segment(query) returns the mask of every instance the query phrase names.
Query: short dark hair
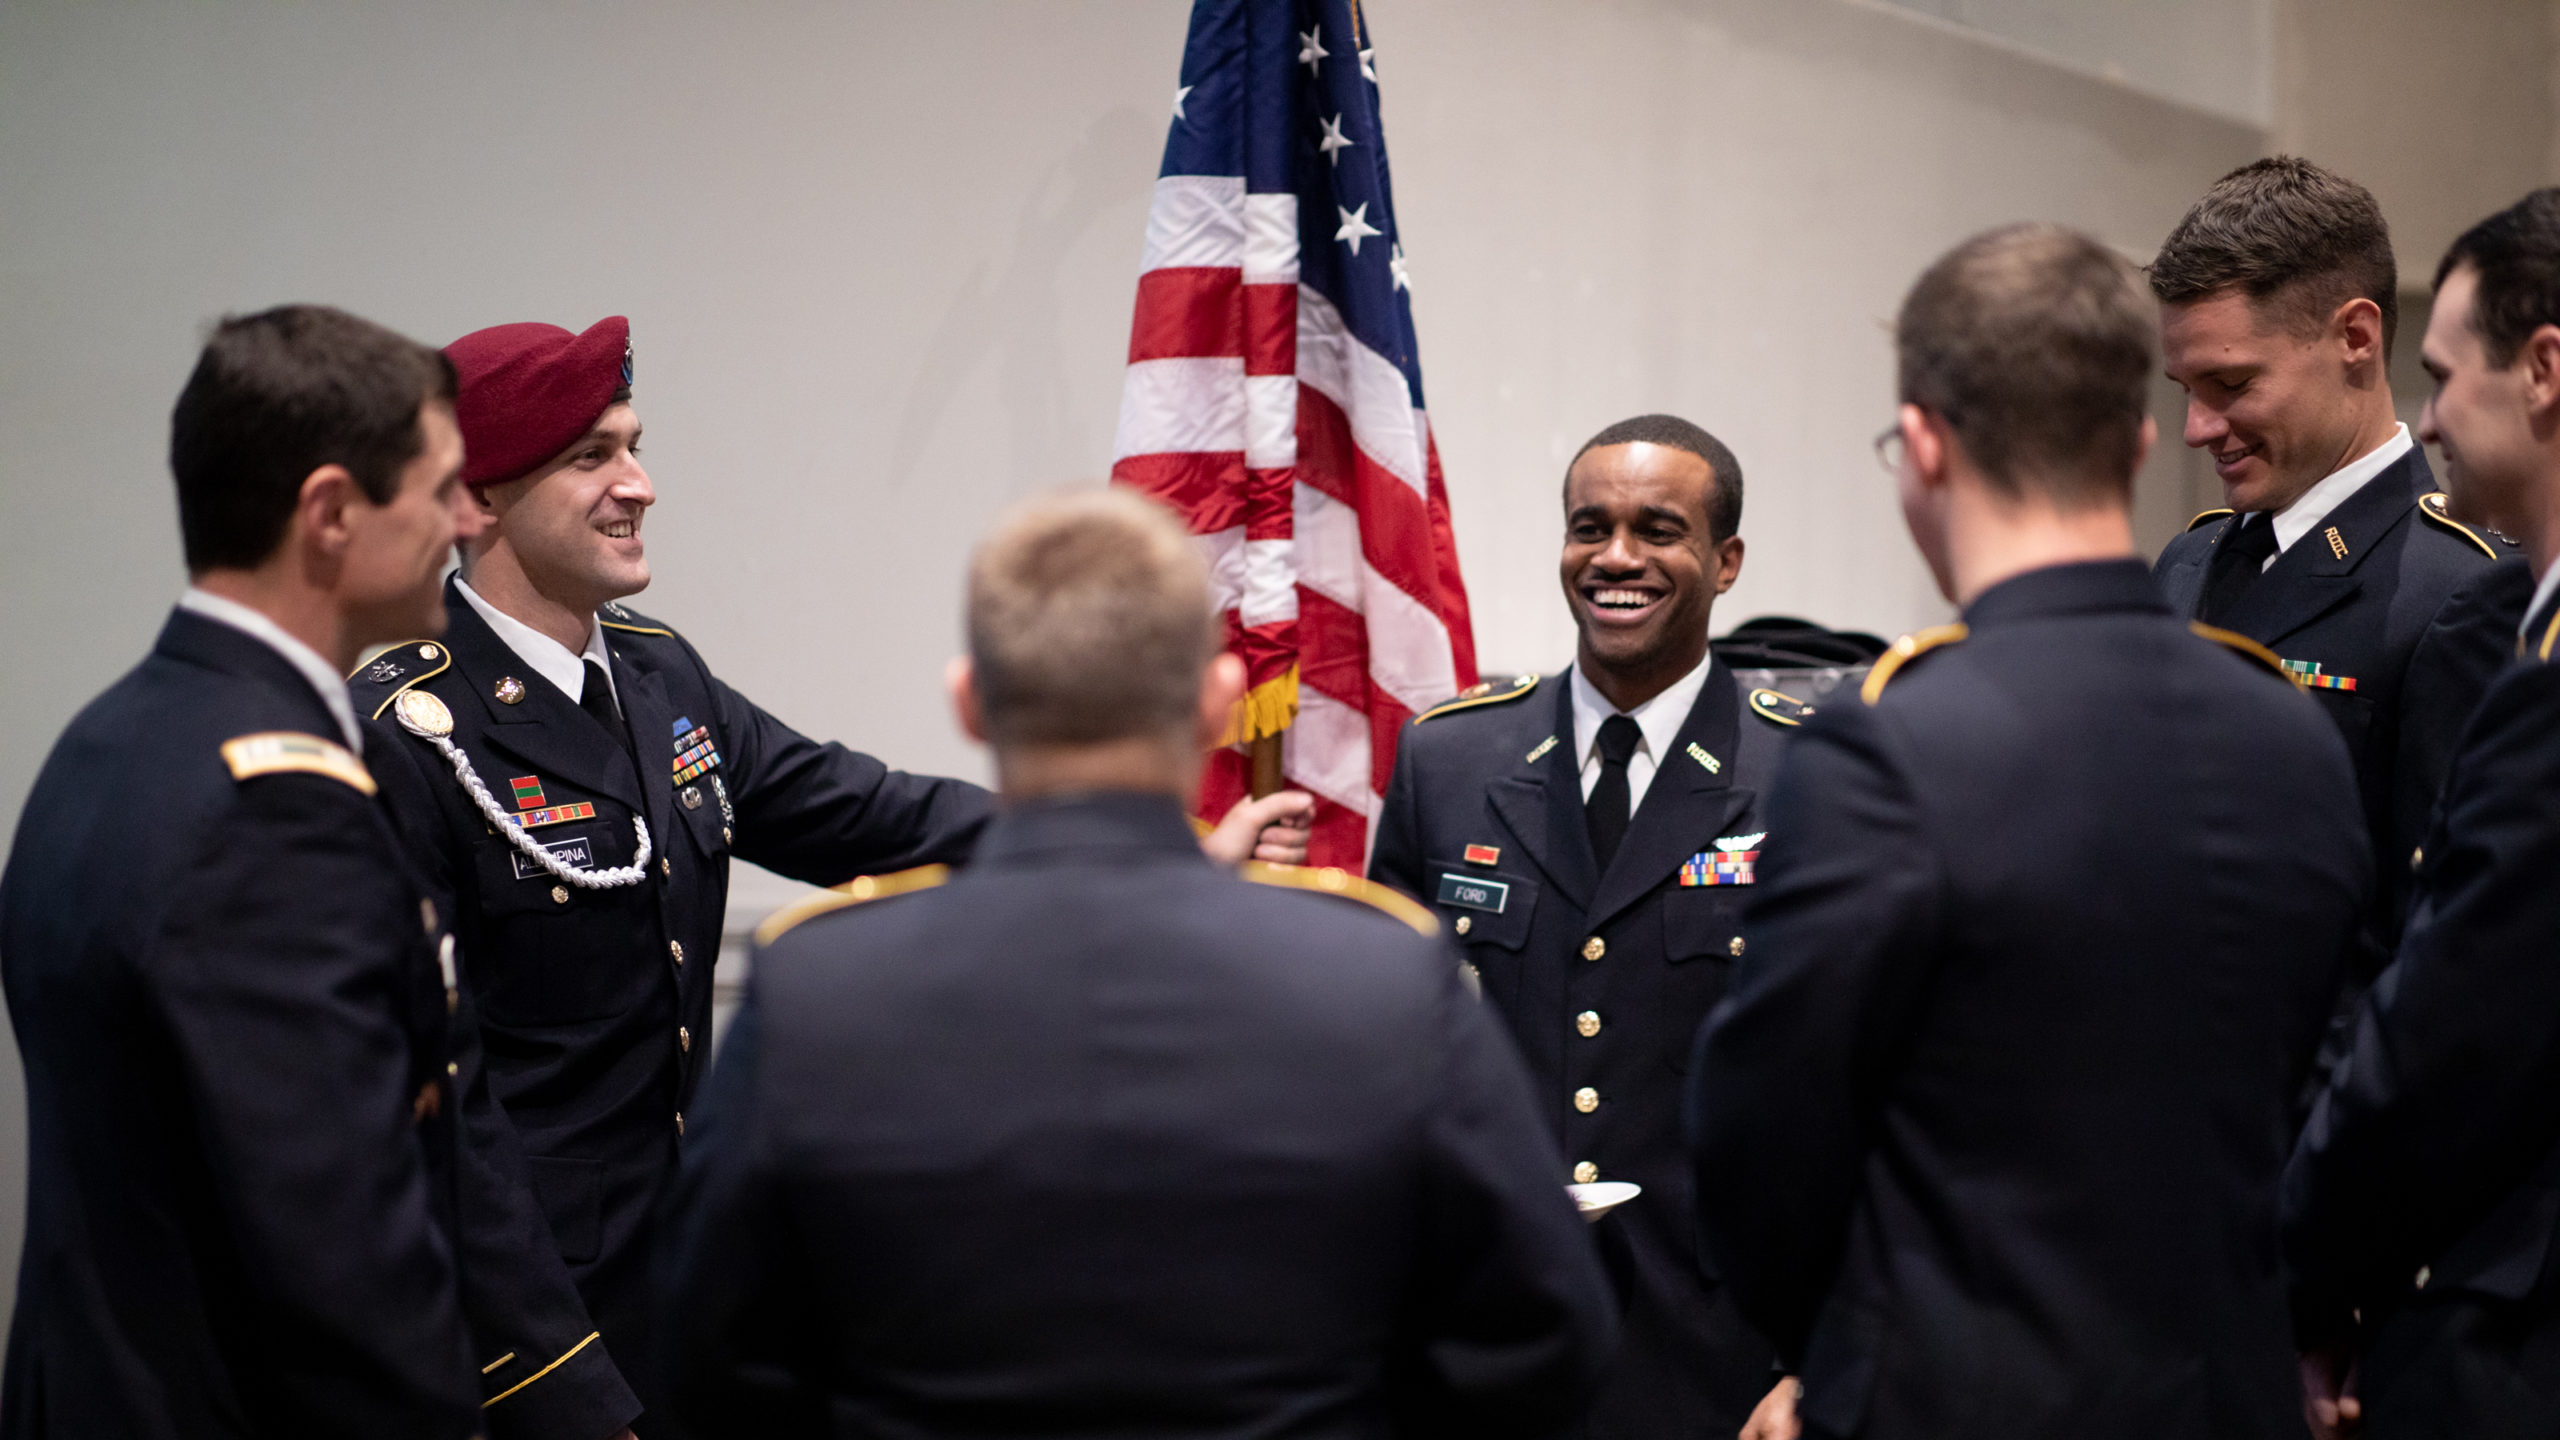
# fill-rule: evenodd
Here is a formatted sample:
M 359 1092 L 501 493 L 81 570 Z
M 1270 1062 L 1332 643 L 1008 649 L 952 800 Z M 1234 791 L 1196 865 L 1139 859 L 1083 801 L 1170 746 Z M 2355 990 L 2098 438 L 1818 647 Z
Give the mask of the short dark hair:
M 1713 483 L 1707 506 L 1709 539 L 1720 542 L 1738 532 L 1744 497 L 1742 468 L 1730 449 L 1703 428 L 1676 416 L 1658 413 L 1641 415 L 1616 422 L 1597 433 L 1576 451 L 1566 470 L 1567 494 L 1573 465 L 1592 449 L 1631 443 L 1647 443 L 1685 451 L 1700 458 L 1709 466 Z
M 2356 297 L 2372 300 L 2380 310 L 2384 358 L 2389 359 L 2397 327 L 2397 272 L 2387 224 L 2376 199 L 2365 187 L 2299 157 L 2279 155 L 2258 160 L 2222 176 L 2191 208 L 2171 232 L 2147 271 L 2153 295 L 2164 304 L 2184 304 L 2236 289 L 2254 302 L 2272 301 L 2280 316 L 2297 330 L 2322 326 L 2337 307 Z
M 2492 367 L 2508 368 L 2534 331 L 2545 325 L 2560 326 L 2560 186 L 2535 189 L 2513 205 L 2476 223 L 2453 242 L 2436 270 L 2433 285 L 2439 291 L 2455 266 L 2468 264 L 2476 274 L 2476 287 L 2468 323 L 2481 339 Z
M 1896 324 L 1899 398 L 1940 417 L 1992 483 L 2011 496 L 2022 493 L 2030 479 L 2048 498 L 2069 508 L 2129 496 L 2156 353 L 2157 309 L 2142 295 L 2129 262 L 2076 230 L 2049 224 L 2019 224 L 1983 233 L 1963 242 L 1924 272 L 1904 300 Z
M 281 542 L 307 476 L 322 465 L 343 464 L 370 501 L 387 504 L 397 490 L 400 472 L 423 451 L 421 411 L 431 401 L 453 402 L 456 390 L 453 368 L 439 352 L 344 311 L 320 305 L 288 305 L 245 316 L 227 316 L 215 325 L 173 411 L 169 455 L 177 489 L 184 554 L 189 571 L 253 567 L 267 561 Z

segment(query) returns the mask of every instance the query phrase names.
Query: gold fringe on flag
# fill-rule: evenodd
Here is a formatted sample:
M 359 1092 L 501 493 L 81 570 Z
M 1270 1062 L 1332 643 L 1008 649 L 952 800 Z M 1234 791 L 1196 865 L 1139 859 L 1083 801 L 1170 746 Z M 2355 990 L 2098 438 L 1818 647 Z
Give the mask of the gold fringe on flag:
M 1294 665 L 1287 672 L 1252 688 L 1232 706 L 1227 729 L 1218 744 L 1224 746 L 1245 743 L 1284 732 L 1294 720 L 1298 707 L 1299 671 Z

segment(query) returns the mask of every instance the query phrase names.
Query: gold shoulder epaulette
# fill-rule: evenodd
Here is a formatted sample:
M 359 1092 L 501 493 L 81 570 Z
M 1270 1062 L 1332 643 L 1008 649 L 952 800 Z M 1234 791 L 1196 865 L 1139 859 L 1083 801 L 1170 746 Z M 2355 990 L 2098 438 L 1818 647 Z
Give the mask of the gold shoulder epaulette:
M 1497 691 L 1490 683 L 1482 682 L 1463 691 L 1457 696 L 1416 716 L 1412 723 L 1418 724 L 1425 720 L 1466 709 L 1505 703 L 1527 696 L 1537 685 L 1540 677 L 1534 673 L 1518 676 L 1509 687 Z
M 2258 662 L 2299 689 L 2305 688 L 2301 676 L 2286 666 L 2280 656 L 2259 642 L 2239 633 L 2195 621 L 2188 627 L 2198 636 L 2226 647 L 2239 654 Z
M 1815 707 L 1773 689 L 1756 688 L 1749 693 L 1748 704 L 1751 711 L 1765 720 L 1782 726 L 1797 727 L 1815 713 Z
M 350 683 L 361 681 L 382 688 L 369 716 L 377 719 L 404 691 L 449 669 L 452 663 L 450 649 L 439 643 L 422 639 L 399 642 L 378 652 L 374 658 L 357 666 L 347 677 Z
M 1317 868 L 1279 865 L 1256 861 L 1241 866 L 1241 877 L 1253 883 L 1315 891 L 1365 903 L 1397 919 L 1425 936 L 1438 935 L 1440 922 L 1430 910 L 1402 893 L 1333 867 Z
M 2418 508 L 2424 518 L 2464 538 L 2494 560 L 2503 558 L 2501 552 L 2485 538 L 2451 517 L 2448 508 L 2448 496 L 2442 492 L 2429 492 L 2418 501 Z
M 335 779 L 370 797 L 376 793 L 376 783 L 360 760 L 346 748 L 316 736 L 298 732 L 275 731 L 245 735 L 224 742 L 220 750 L 235 782 L 278 773 L 310 773 Z
M 1874 663 L 1861 689 L 1861 698 L 1866 705 L 1875 705 L 1893 676 L 1910 661 L 1931 650 L 1964 640 L 1969 634 L 1968 628 L 1960 623 L 1929 627 L 1900 637 Z
M 629 610 L 617 602 L 608 602 L 602 607 L 597 620 L 603 628 L 641 635 L 674 636 L 672 630 L 649 618 Z
M 754 932 L 754 941 L 758 946 L 768 945 L 803 922 L 847 907 L 938 887 L 946 882 L 952 870 L 947 865 L 933 864 L 884 875 L 860 877 L 784 907 L 765 919 Z
M 2210 521 L 2235 514 L 2234 510 L 2228 508 L 2206 509 L 2193 517 L 2185 528 L 2190 531 Z

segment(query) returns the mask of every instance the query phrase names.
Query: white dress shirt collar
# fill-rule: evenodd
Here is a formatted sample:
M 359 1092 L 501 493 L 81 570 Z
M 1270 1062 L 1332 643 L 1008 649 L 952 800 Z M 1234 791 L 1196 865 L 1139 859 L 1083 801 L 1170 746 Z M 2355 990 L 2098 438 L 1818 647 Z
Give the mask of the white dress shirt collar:
M 1574 741 L 1586 798 L 1596 784 L 1602 769 L 1597 747 L 1599 728 L 1608 717 L 1623 712 L 1637 722 L 1641 742 L 1629 765 L 1630 815 L 1640 805 L 1652 778 L 1692 710 L 1714 663 L 1711 652 L 1696 667 L 1657 695 L 1629 711 L 1621 712 L 1584 676 L 1577 663 L 1570 671 L 1569 683 L 1574 723 Z
M 555 640 L 497 609 L 457 576 L 456 589 L 502 641 L 530 667 L 575 703 L 582 703 L 586 662 L 592 660 L 601 668 L 618 707 L 620 702 L 609 651 L 604 642 L 600 621 L 592 615 L 584 651 L 572 652 Z
M 264 613 L 233 600 L 190 586 L 179 597 L 176 607 L 246 633 L 279 653 L 313 687 L 339 727 L 350 751 L 362 754 L 362 737 L 344 679 L 316 650 L 284 629 Z
M 2552 600 L 2555 594 L 2560 592 L 2560 563 L 2554 563 L 2540 578 L 2534 594 L 2525 611 L 2525 619 L 2520 623 L 2519 634 L 2524 634 L 2534 619 Z
M 2316 483 L 2290 505 L 2272 517 L 2278 553 L 2269 557 L 2262 567 L 2271 566 L 2278 555 L 2318 527 L 2329 513 L 2411 450 L 2415 445 L 2405 424 L 2399 424 L 2390 439 Z

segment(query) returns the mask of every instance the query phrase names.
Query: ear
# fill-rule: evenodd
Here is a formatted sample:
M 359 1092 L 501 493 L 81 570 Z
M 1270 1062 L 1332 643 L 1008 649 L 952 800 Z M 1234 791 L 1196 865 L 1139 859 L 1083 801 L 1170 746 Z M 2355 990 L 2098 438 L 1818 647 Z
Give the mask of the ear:
M 292 523 L 316 553 L 333 559 L 343 556 L 352 540 L 352 528 L 358 508 L 372 508 L 351 474 L 343 465 L 332 463 L 318 467 L 308 474 L 300 487 Z
M 2156 417 L 2145 414 L 2138 429 L 2136 453 L 2133 460 L 2133 469 L 2138 473 L 2153 451 L 2158 439 L 2159 429 Z
M 946 691 L 955 716 L 962 730 L 971 740 L 981 744 L 987 744 L 981 701 L 975 682 L 973 663 L 968 656 L 953 656 L 946 666 L 945 675 Z
M 1197 748 L 1204 752 L 1216 747 L 1226 734 L 1234 708 L 1246 692 L 1246 669 L 1243 661 L 1231 653 L 1221 652 L 1203 670 L 1196 718 Z
M 1721 595 L 1729 591 L 1739 578 L 1745 555 L 1745 541 L 1737 534 L 1715 543 L 1713 548 L 1716 561 L 1716 579 L 1714 593 Z
M 2519 353 L 2517 369 L 2528 411 L 2538 416 L 2549 417 L 2560 405 L 2560 327 L 2547 324 L 2539 327 L 2527 337 Z
M 1921 490 L 1930 491 L 1942 490 L 1947 484 L 1954 443 L 1952 434 L 1940 419 L 1915 404 L 1904 403 L 1900 408 L 1898 417 L 1905 449 L 1905 465 Z
M 2344 361 L 2351 367 L 2372 364 L 2378 366 L 2383 363 L 2383 326 L 2380 307 L 2370 298 L 2356 297 L 2341 304 L 2331 317 L 2330 332 L 2342 345 Z

